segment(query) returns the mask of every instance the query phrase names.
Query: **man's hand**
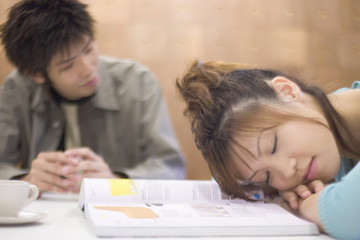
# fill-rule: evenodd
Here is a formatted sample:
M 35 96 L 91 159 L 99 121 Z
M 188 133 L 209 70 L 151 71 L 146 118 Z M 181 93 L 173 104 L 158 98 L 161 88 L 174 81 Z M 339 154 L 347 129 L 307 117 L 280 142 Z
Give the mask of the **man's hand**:
M 77 172 L 81 174 L 85 178 L 117 178 L 113 173 L 108 165 L 101 156 L 98 155 L 90 149 L 86 147 L 84 148 L 78 148 L 69 150 L 64 153 L 66 157 L 75 161 L 80 161 L 76 169 Z
M 67 158 L 63 152 L 42 152 L 33 160 L 29 174 L 28 174 L 21 179 L 31 183 L 37 186 L 40 193 L 44 191 L 58 192 L 63 193 L 71 191 L 78 186 L 82 178 L 82 176 L 76 173 L 76 169 L 79 163 L 79 160 L 72 158 Z
M 325 185 L 322 181 L 318 180 L 314 180 L 312 181 L 306 185 L 298 185 L 298 186 L 291 190 L 284 191 L 280 191 L 280 196 L 286 201 L 287 201 L 291 208 L 298 211 L 300 200 L 308 198 L 311 194 L 319 192 L 325 187 Z

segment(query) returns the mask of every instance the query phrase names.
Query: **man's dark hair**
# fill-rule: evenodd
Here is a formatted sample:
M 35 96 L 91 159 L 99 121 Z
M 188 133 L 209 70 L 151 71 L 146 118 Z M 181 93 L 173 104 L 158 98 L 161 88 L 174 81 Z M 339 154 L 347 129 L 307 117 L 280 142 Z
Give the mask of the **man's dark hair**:
M 86 35 L 92 39 L 94 38 L 94 20 L 86 9 L 87 5 L 83 4 L 76 0 L 22 0 L 10 8 L 7 21 L 0 26 L 0 36 L 4 49 L 9 60 L 23 73 L 29 75 L 40 73 L 44 74 L 51 59 L 55 54 L 68 50 L 70 45 L 80 43 Z

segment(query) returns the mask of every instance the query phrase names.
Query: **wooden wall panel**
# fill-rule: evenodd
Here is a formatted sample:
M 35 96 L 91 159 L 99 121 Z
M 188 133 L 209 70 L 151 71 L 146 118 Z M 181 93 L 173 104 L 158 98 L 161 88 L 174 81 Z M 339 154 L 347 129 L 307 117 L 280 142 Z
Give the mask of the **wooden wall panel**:
M 354 0 L 220 0 L 84 0 L 97 22 L 96 40 L 101 54 L 133 59 L 149 67 L 159 79 L 166 99 L 175 130 L 188 161 L 187 172 L 188 179 L 205 179 L 210 177 L 208 169 L 200 154 L 195 147 L 187 120 L 182 115 L 183 106 L 178 97 L 174 87 L 175 80 L 194 59 L 240 62 L 259 66 L 274 67 L 319 85 L 329 92 L 343 86 L 348 86 L 360 76 L 360 1 Z M 13 68 L 7 61 L 0 46 L 0 84 Z M 17 0 L 0 0 L 0 23 L 6 20 L 6 10 Z

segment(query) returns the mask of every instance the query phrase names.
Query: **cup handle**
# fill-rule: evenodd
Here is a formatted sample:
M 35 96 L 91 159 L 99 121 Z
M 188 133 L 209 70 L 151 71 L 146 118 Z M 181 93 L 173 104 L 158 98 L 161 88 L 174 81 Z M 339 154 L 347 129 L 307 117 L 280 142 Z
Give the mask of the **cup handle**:
M 30 185 L 30 195 L 25 204 L 24 203 L 24 207 L 28 205 L 35 200 L 36 200 L 39 194 L 39 190 L 38 189 L 35 185 L 31 184 Z

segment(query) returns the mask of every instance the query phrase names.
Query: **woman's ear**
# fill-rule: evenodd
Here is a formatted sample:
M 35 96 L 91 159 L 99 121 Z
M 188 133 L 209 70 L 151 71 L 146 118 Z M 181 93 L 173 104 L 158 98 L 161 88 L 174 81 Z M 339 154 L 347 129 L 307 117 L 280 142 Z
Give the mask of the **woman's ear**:
M 299 86 L 287 78 L 282 76 L 278 76 L 274 78 L 270 81 L 270 83 L 271 87 L 275 90 L 280 98 L 284 100 L 289 101 L 300 100 L 302 97 L 302 92 Z
M 35 74 L 30 76 L 31 80 L 32 78 L 34 82 L 38 84 L 43 84 L 45 81 L 46 80 L 42 73 L 38 72 L 39 73 L 35 73 Z

